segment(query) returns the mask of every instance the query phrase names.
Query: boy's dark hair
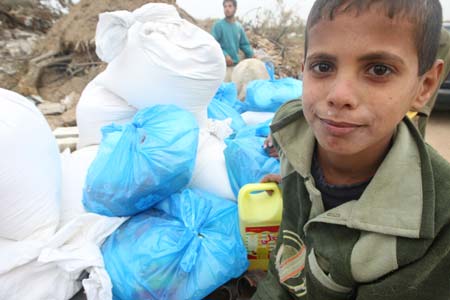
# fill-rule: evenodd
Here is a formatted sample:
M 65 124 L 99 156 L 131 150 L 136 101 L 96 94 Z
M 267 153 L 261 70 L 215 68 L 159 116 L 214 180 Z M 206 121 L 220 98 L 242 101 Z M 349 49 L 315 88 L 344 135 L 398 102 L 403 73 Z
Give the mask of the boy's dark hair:
M 305 33 L 305 59 L 306 57 L 308 42 L 308 31 L 321 20 L 326 19 L 333 20 L 336 15 L 341 12 L 346 13 L 352 10 L 357 15 L 369 9 L 374 4 L 381 3 L 385 10 L 386 16 L 392 19 L 399 17 L 404 17 L 411 21 L 416 27 L 415 42 L 418 53 L 419 67 L 418 74 L 422 75 L 432 67 L 436 59 L 441 32 L 442 22 L 442 8 L 439 0 L 316 0 L 312 8 L 307 21 Z
M 224 6 L 226 2 L 231 2 L 236 9 L 237 5 L 237 1 L 235 0 L 224 0 L 223 3 Z

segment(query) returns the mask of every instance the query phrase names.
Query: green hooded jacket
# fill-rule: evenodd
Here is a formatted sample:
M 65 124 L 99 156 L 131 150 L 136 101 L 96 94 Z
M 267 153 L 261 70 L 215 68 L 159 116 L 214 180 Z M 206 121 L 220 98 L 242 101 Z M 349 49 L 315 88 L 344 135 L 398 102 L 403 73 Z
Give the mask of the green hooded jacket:
M 272 133 L 275 144 L 280 153 L 283 190 L 283 218 L 276 247 L 271 259 L 267 278 L 259 284 L 254 300 L 298 299 L 319 300 L 353 299 L 358 300 L 450 300 L 450 164 L 424 142 L 414 125 L 406 118 L 398 125 L 392 147 L 361 197 L 330 210 L 324 211 L 321 195 L 315 186 L 311 171 L 311 162 L 316 140 L 303 115 L 300 100 L 294 100 L 284 105 L 277 113 L 272 124 Z

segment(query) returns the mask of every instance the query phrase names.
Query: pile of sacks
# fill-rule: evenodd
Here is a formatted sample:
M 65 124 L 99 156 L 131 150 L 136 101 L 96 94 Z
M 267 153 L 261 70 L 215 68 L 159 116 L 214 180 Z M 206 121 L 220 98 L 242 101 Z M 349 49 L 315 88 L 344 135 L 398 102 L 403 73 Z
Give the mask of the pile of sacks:
M 0 178 L 0 299 L 69 299 L 80 290 L 83 284 L 89 299 L 106 299 L 112 296 L 109 276 L 105 270 L 100 248 L 105 239 L 123 222 L 124 218 L 108 218 L 98 215 L 85 213 L 83 208 L 77 208 L 77 202 L 81 205 L 81 197 L 82 183 L 66 176 L 69 172 L 77 180 L 83 168 L 78 162 L 86 162 L 75 155 L 71 161 L 70 172 L 65 157 L 68 153 L 60 155 L 55 139 L 46 120 L 37 108 L 27 99 L 11 91 L 0 89 L 0 136 L 2 140 Z
M 106 70 L 89 83 L 82 94 L 77 109 L 77 121 L 80 132 L 78 150 L 70 155 L 81 157 L 83 152 L 89 165 L 82 188 L 82 205 L 87 211 L 109 217 L 125 217 L 130 218 L 108 238 L 102 247 L 105 266 L 111 279 L 114 297 L 122 299 L 202 299 L 221 285 L 245 272 L 248 266 L 246 251 L 239 233 L 237 206 L 232 200 L 236 198 L 229 183 L 223 151 L 226 147 L 224 139 L 232 133 L 229 121 L 213 121 L 207 117 L 208 105 L 222 82 L 225 74 L 225 62 L 219 45 L 209 34 L 180 18 L 174 7 L 166 4 L 148 4 L 132 12 L 122 11 L 100 14 L 96 35 L 97 55 L 108 64 Z
M 221 84 L 225 75 L 225 61 L 219 45 L 209 34 L 180 18 L 175 8 L 167 4 L 150 3 L 132 12 L 119 11 L 100 14 L 96 35 L 97 55 L 109 65 L 84 90 L 77 108 L 77 121 L 80 133 L 78 151 L 59 154 L 54 137 L 40 112 L 22 96 L 0 89 L 0 136 L 7 147 L 1 147 L 3 158 L 0 179 L 1 204 L 0 233 L 0 299 L 70 299 L 83 285 L 88 299 L 201 299 L 225 282 L 242 274 L 248 267 L 245 248 L 239 233 L 237 206 L 235 202 L 239 189 L 247 183 L 259 181 L 265 173 L 278 173 L 280 162 L 268 156 L 262 148 L 274 111 L 285 101 L 301 96 L 301 82 L 275 79 L 268 68 L 269 79 L 249 82 L 245 102 L 239 100 L 235 83 Z
M 224 151 L 226 146 L 222 139 L 229 133 L 229 127 L 224 123 L 207 121 L 207 106 L 225 76 L 225 62 L 220 47 L 211 35 L 185 20 L 181 19 L 174 7 L 166 4 L 148 4 L 132 12 L 120 11 L 100 14 L 96 35 L 97 55 L 108 64 L 106 70 L 89 83 L 82 94 L 77 109 L 77 120 L 80 136 L 78 148 L 99 144 L 101 140 L 101 128 L 112 123 L 119 124 L 130 122 L 138 110 L 157 104 L 173 104 L 192 113 L 199 124 L 200 133 L 195 170 L 190 186 L 210 192 L 227 199 L 235 198 L 227 181 L 224 157 L 215 155 Z M 217 174 L 215 180 L 211 181 L 209 173 Z

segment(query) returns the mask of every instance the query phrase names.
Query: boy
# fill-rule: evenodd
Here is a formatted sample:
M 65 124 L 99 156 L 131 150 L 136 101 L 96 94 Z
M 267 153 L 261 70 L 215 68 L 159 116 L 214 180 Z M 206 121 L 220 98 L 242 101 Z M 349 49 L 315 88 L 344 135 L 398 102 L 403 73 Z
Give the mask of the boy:
M 253 50 L 249 42 L 245 31 L 240 23 L 236 21 L 235 15 L 237 8 L 237 0 L 224 0 L 223 5 L 225 18 L 216 22 L 213 26 L 211 33 L 221 46 L 225 57 L 227 68 L 227 73 L 225 81 L 230 81 L 233 67 L 239 63 L 239 50 L 241 49 L 247 58 L 252 58 L 254 55 Z
M 267 278 L 258 285 L 258 290 L 252 299 L 303 299 L 332 300 L 345 299 L 368 300 L 450 300 L 450 165 L 423 141 L 419 132 L 405 116 L 409 109 L 418 111 L 437 89 L 444 62 L 436 59 L 442 21 L 442 9 L 438 0 L 317 0 L 312 8 L 306 28 L 304 75 L 304 89 L 302 101 L 292 101 L 284 105 L 277 113 L 272 124 L 272 136 L 281 158 L 284 208 L 280 234 L 271 261 Z

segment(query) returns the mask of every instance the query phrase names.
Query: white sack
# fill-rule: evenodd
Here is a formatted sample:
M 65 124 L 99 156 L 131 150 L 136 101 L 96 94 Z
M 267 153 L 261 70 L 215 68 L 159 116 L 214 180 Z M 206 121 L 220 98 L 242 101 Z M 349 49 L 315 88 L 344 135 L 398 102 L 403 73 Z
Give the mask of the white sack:
M 257 112 L 247 111 L 249 112 L 242 113 L 241 116 L 245 123 L 250 126 L 252 125 L 256 125 L 267 121 L 268 120 L 273 118 L 275 114 L 276 113 L 270 112 Z
M 96 82 L 96 78 L 87 85 L 82 93 L 78 103 L 76 115 L 79 132 L 79 142 L 77 148 L 79 149 L 91 145 L 99 145 L 102 137 L 101 128 L 112 123 L 123 124 L 131 121 L 137 111 L 135 107 L 129 106 L 127 102 Z
M 61 154 L 62 170 L 61 208 L 60 222 L 60 226 L 63 226 L 76 217 L 85 213 L 86 213 L 82 203 L 83 189 L 88 170 L 98 151 L 99 146 L 90 146 L 70 153 L 70 151 L 66 151 Z
M 226 147 L 226 143 L 222 139 L 227 136 L 221 136 L 215 132 L 210 129 L 204 129 L 200 131 L 198 151 L 193 176 L 189 186 L 193 188 L 198 188 L 219 197 L 236 201 L 236 200 L 229 181 L 223 152 Z M 217 131 L 222 131 L 222 128 Z
M 0 299 L 19 300 L 66 300 L 72 297 L 84 286 L 88 300 L 112 300 L 112 286 L 109 277 L 104 268 L 104 263 L 100 248 L 105 239 L 127 219 L 123 218 L 110 218 L 93 214 L 84 214 L 77 217 L 63 227 L 46 242 L 37 240 L 15 241 L 0 239 Z
M 59 150 L 54 137 L 47 122 L 41 113 L 29 100 L 18 94 L 4 89 L 0 89 L 0 219 L 0 238 L 15 240 L 21 240 L 27 238 L 37 238 L 44 239 L 50 237 L 56 230 L 59 220 L 59 206 L 61 179 L 61 170 Z
M 270 78 L 264 63 L 258 59 L 252 58 L 250 59 L 246 59 L 241 61 L 234 69 L 231 77 L 231 81 L 235 83 L 238 91 L 238 98 L 242 101 L 244 101 L 246 96 L 247 85 L 250 81 L 262 79 L 268 79 Z
M 208 33 L 180 17 L 174 6 L 160 3 L 149 3 L 132 12 L 123 11 L 109 12 L 100 14 L 96 34 L 96 50 L 99 57 L 109 63 L 105 71 L 97 77 L 97 82 L 121 97 L 131 105 L 140 109 L 159 104 L 174 104 L 195 114 L 201 128 L 205 125 L 207 117 L 206 112 L 207 106 L 223 81 L 226 68 L 222 50 L 214 38 Z

